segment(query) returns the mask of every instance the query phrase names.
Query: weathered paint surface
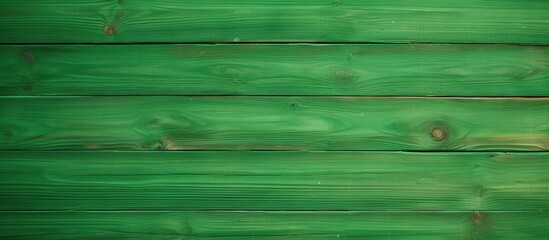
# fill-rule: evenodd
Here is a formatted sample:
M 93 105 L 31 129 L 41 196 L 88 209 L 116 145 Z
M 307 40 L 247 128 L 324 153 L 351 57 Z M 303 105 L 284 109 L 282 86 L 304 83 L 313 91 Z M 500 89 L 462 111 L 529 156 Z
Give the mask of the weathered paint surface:
M 549 235 L 549 17 L 549 0 L 451 0 L 396 1 L 312 0 L 292 1 L 238 0 L 230 1 L 140 0 L 2 0 L 0 7 L 0 239 L 256 239 L 517 240 L 546 240 Z

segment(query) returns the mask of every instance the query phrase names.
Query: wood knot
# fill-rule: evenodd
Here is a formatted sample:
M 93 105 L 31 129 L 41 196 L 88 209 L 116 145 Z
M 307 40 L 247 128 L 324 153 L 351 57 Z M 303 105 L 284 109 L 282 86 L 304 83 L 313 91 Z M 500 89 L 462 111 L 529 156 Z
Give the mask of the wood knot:
M 350 85 L 355 82 L 355 81 L 358 77 L 356 73 L 351 70 L 342 70 L 335 72 L 334 77 L 335 80 L 341 84 L 346 85 Z
M 481 197 L 484 195 L 484 191 L 485 191 L 483 186 L 478 186 L 477 188 L 478 196 Z
M 481 225 L 484 221 L 485 218 L 484 213 L 483 215 L 480 211 L 476 211 L 474 212 L 473 213 L 473 218 L 474 222 L 478 225 Z
M 162 121 L 158 118 L 152 118 L 148 120 L 147 123 L 149 125 L 153 126 L 157 125 Z
M 21 83 L 22 87 L 23 90 L 27 91 L 31 91 L 33 88 L 33 83 L 32 81 L 28 79 L 24 79 Z
M 441 128 L 435 127 L 437 128 L 433 128 L 431 132 L 431 136 L 436 140 L 439 141 L 443 140 L 446 136 L 446 134 Z
M 234 79 L 241 79 L 242 75 L 242 69 L 237 68 L 233 68 L 229 67 L 230 68 L 222 69 L 220 73 L 221 75 L 227 78 Z
M 186 223 L 185 226 L 186 224 L 185 229 L 185 235 L 192 235 L 193 233 L 193 229 L 190 224 Z
M 5 138 L 7 139 L 11 139 L 13 136 L 13 132 L 9 131 L 5 131 L 4 134 Z
M 298 104 L 294 102 L 293 102 L 289 104 L 289 108 L 292 109 L 296 109 L 298 106 Z
M 27 62 L 28 63 L 32 65 L 35 63 L 35 58 L 33 53 L 28 49 L 23 49 L 21 52 L 21 53 Z
M 109 25 L 108 25 L 104 28 L 104 32 L 106 36 L 112 36 L 115 32 L 115 30 L 113 26 Z
M 152 149 L 161 151 L 162 150 L 167 150 L 167 149 L 165 145 L 162 141 L 158 141 L 155 145 L 153 145 Z

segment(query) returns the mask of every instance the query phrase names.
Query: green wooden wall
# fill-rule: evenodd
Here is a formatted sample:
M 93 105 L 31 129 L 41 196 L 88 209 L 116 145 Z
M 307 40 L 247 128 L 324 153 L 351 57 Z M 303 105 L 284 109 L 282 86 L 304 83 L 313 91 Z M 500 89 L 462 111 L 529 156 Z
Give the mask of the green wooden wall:
M 419 0 L 371 1 L 335 0 L 270 1 L 260 0 L 157 0 L 4 0 L 0 2 L 0 239 L 277 239 L 476 240 L 549 239 L 549 0 Z

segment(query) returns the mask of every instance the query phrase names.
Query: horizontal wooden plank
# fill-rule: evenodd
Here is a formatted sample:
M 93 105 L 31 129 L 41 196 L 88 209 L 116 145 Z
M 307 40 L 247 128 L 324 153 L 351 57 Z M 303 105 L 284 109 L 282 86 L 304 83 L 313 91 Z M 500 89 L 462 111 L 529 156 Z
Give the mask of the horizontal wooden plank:
M 223 210 L 549 210 L 549 153 L 414 153 L 392 152 L 288 152 L 248 151 L 118 152 L 1 152 L 2 177 L 0 181 L 0 210 Z
M 177 239 L 299 239 L 348 239 L 427 240 L 434 239 L 493 240 L 500 239 L 511 240 L 516 239 L 545 240 L 549 231 L 549 213 L 544 212 L 374 212 L 0 212 L 0 238 L 5 239 Z
M 305 0 L 299 1 L 283 0 L 279 1 L 253 0 L 228 1 L 218 0 L 189 1 L 169 0 L 148 1 L 144 0 L 120 1 L 91 0 L 79 3 L 69 0 L 3 0 L 0 6 L 0 43 L 73 43 L 132 42 L 421 42 L 484 43 L 514 43 L 549 44 L 549 2 L 545 0 L 499 0 L 495 1 L 477 0 L 458 1 L 436 0 L 410 1 L 406 0 L 388 1 L 381 0 L 355 1 L 338 0 L 332 1 Z
M 342 95 L 385 96 L 403 95 L 412 96 L 549 96 L 549 47 L 497 45 L 434 45 L 424 44 L 402 45 L 386 44 L 342 45 L 198 45 L 83 45 L 69 46 L 51 45 L 29 46 L 0 46 L 0 95 Z
M 480 99 L 436 98 L 375 98 L 353 97 L 192 97 L 171 96 L 159 97 L 0 97 L 0 126 L 3 132 L 0 138 L 0 150 L 169 150 L 213 149 L 218 150 L 491 150 L 514 151 L 547 151 L 549 147 L 549 98 Z

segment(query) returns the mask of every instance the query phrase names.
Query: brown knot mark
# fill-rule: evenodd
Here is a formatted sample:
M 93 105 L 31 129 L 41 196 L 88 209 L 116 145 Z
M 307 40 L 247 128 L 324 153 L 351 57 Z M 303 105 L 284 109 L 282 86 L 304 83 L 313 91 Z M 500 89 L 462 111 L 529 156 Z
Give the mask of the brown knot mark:
M 432 138 L 438 141 L 444 140 L 446 138 L 446 134 L 444 130 L 440 128 L 436 127 L 432 129 L 431 134 Z
M 108 25 L 104 28 L 104 32 L 106 36 L 112 36 L 115 32 L 115 30 L 113 26 L 109 25 Z
M 474 212 L 473 213 L 473 218 L 474 222 L 478 225 L 481 225 L 484 221 L 485 218 L 484 213 L 483 215 L 480 211 L 476 211 Z

